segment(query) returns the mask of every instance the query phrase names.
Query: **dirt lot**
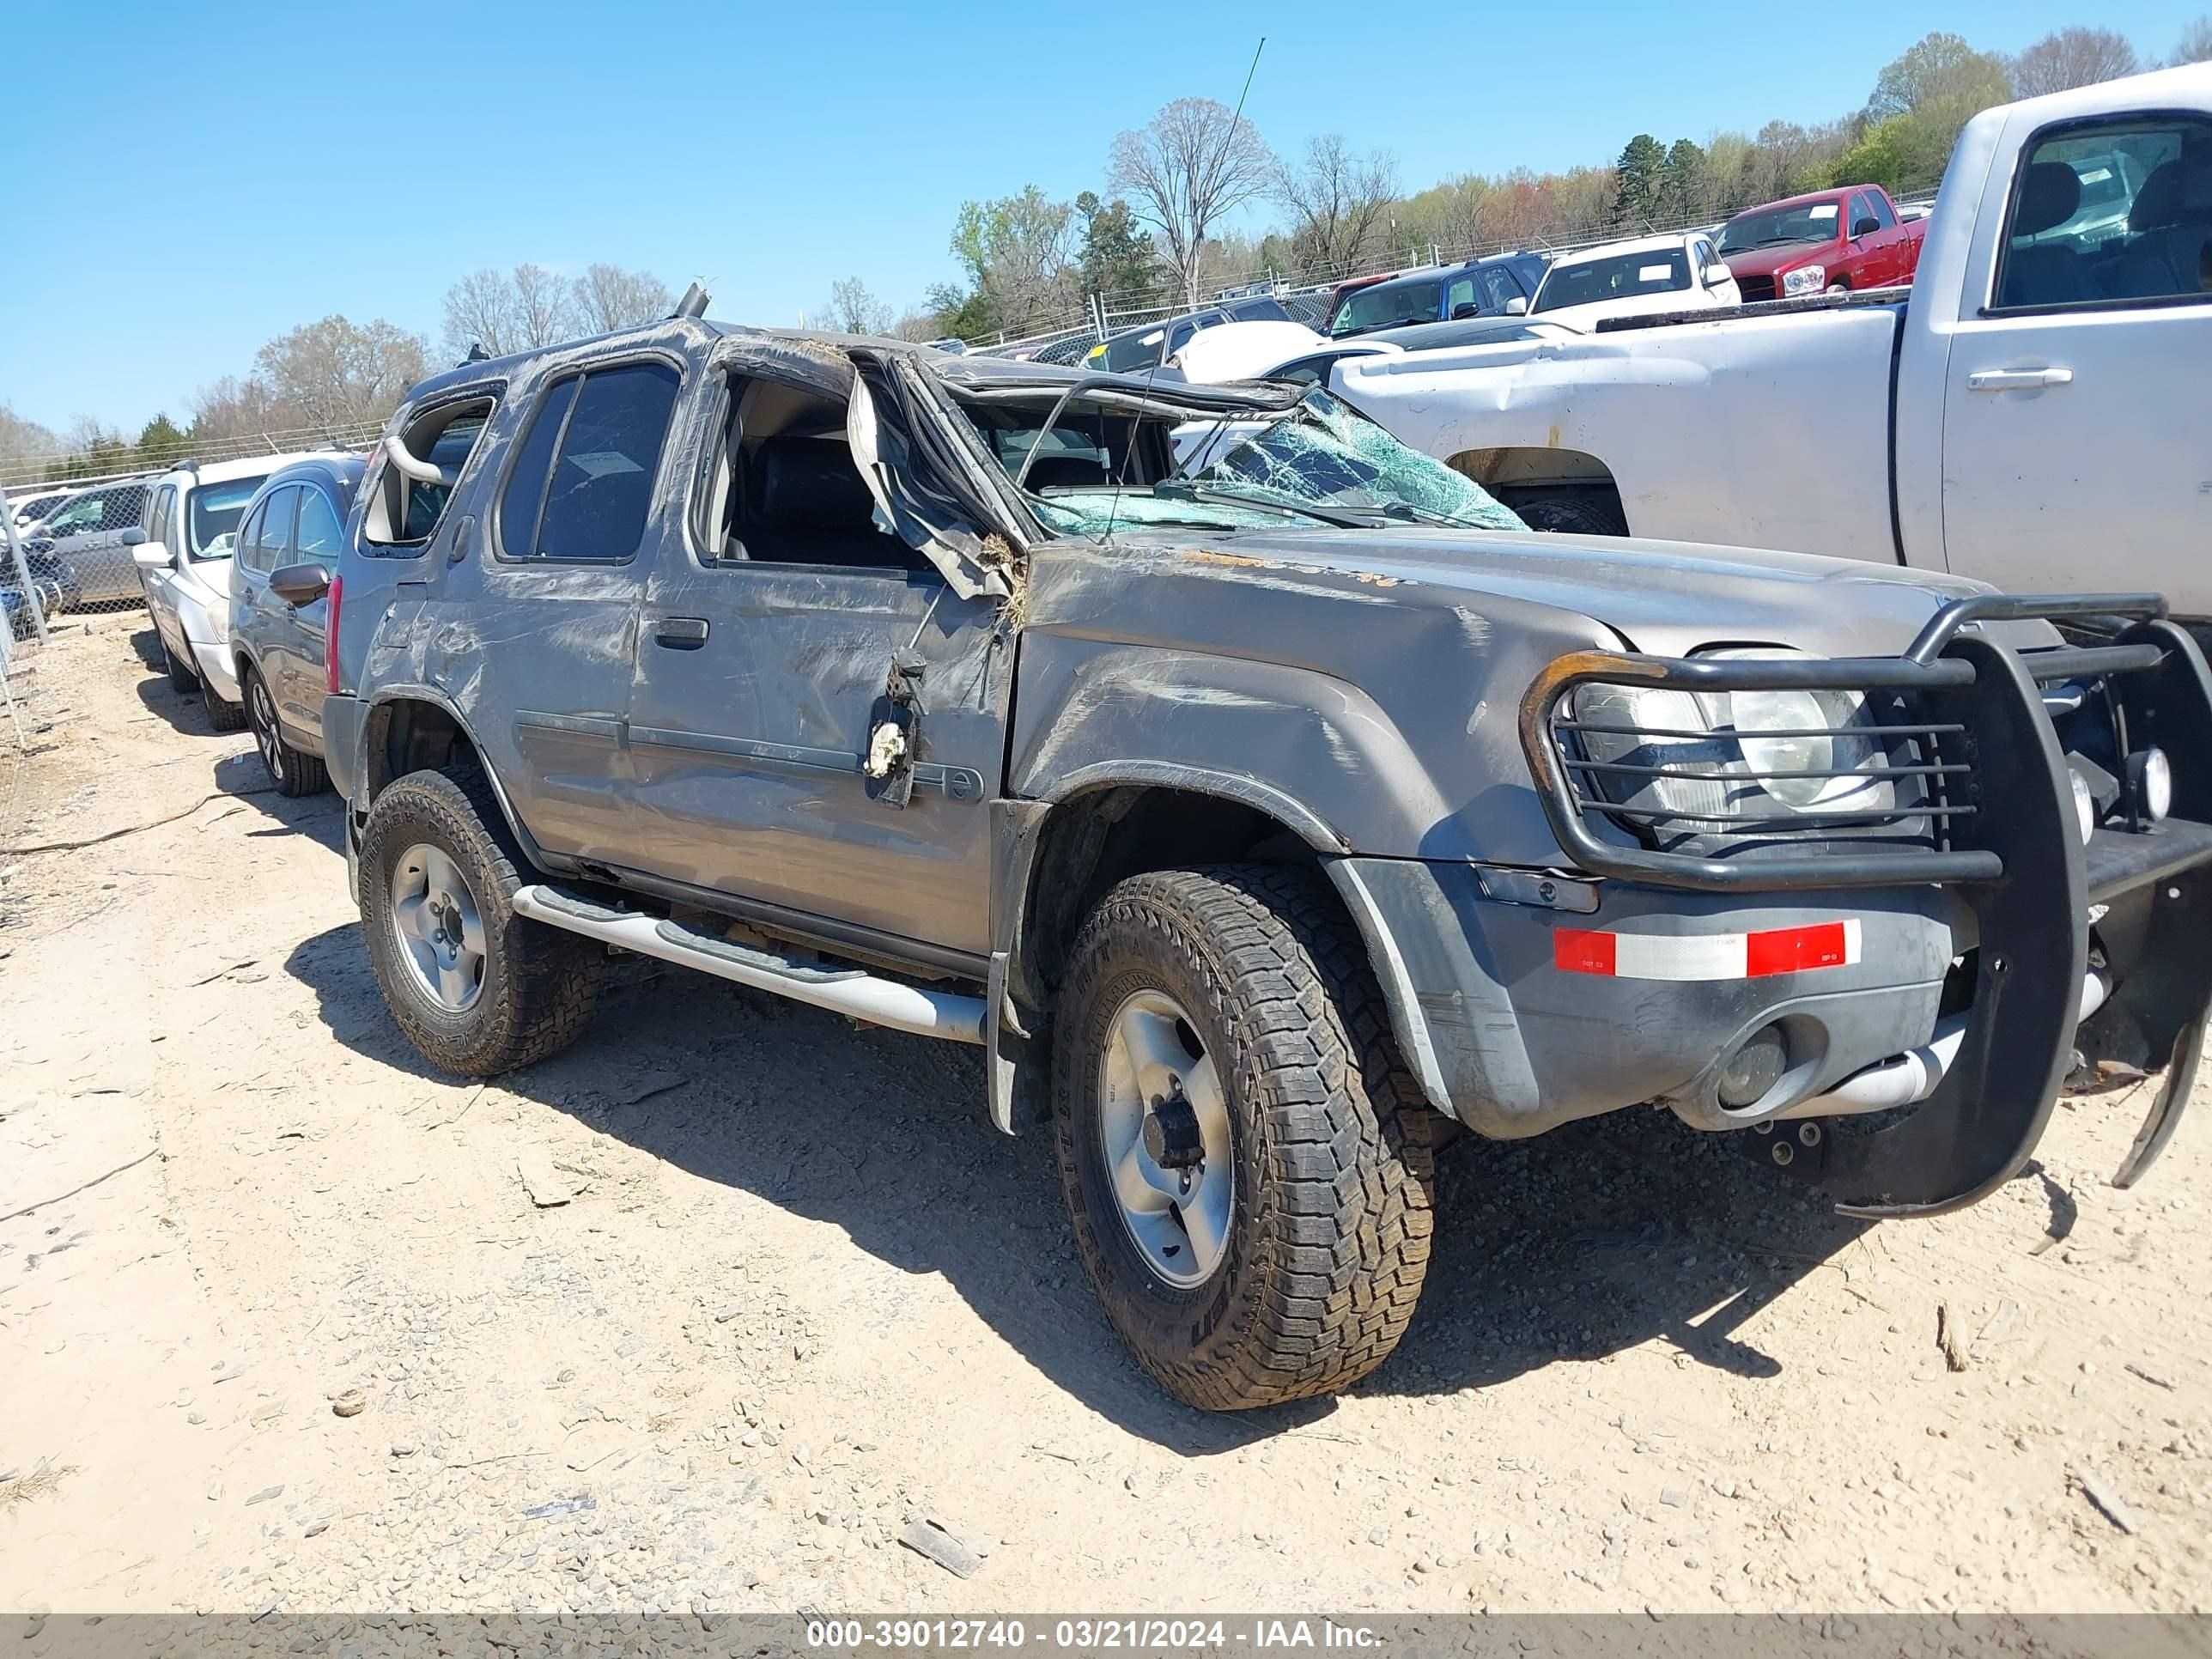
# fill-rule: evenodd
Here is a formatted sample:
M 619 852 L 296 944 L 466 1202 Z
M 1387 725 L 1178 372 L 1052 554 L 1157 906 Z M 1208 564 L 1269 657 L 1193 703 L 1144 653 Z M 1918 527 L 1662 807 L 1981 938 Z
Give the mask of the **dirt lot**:
M 1521 1146 L 1463 1144 L 1445 1160 L 1436 1262 L 1415 1328 L 1382 1371 L 1336 1403 L 1225 1419 L 1176 1407 L 1126 1360 L 1073 1264 L 1045 1143 L 988 1129 L 974 1053 L 872 1031 L 679 971 L 628 966 L 584 1041 L 557 1059 L 483 1087 L 432 1074 L 395 1036 L 370 978 L 344 882 L 337 800 L 270 794 L 245 737 L 220 737 L 147 665 L 143 613 L 57 640 L 28 682 L 35 752 L 18 760 L 0 726 L 0 848 L 115 835 L 81 850 L 0 855 L 0 1609 L 884 1609 L 957 1611 L 1321 1609 L 2195 1609 L 2212 1600 L 2212 1315 L 2206 1118 L 2187 1124 L 2155 1177 L 2133 1194 L 2107 1187 L 2144 1104 L 2130 1096 L 2065 1104 L 2030 1171 L 1980 1208 L 1941 1222 L 1863 1228 L 1713 1137 L 1629 1115 Z M 937 1520 L 986 1559 L 965 1580 L 896 1541 L 916 1518 Z M 540 1208 L 518 1171 L 574 1196 Z M 1962 1370 L 1937 1344 L 1942 1308 Z

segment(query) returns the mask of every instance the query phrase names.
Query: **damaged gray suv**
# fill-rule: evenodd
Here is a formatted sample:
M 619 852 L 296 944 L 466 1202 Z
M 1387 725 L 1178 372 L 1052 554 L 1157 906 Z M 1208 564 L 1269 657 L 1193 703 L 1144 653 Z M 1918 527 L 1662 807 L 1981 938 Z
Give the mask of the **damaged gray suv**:
M 1412 1318 L 1431 1246 L 1433 1155 L 1453 1126 L 1504 1139 L 1638 1105 L 1723 1132 L 1860 1216 L 1925 1216 L 1978 1200 L 2021 1169 L 2069 1079 L 2165 1072 L 2122 1185 L 2156 1157 L 2188 1097 L 2212 991 L 2212 691 L 2199 650 L 2148 595 L 2041 600 L 1856 562 L 1531 534 L 1470 480 L 1407 449 L 1325 392 L 1172 385 L 860 339 L 724 328 L 686 309 L 666 324 L 461 368 L 416 387 L 381 440 L 337 562 L 277 572 L 280 592 L 328 601 L 327 764 L 343 793 L 368 954 L 395 1022 L 431 1062 L 484 1075 L 544 1057 L 582 1032 L 611 948 L 661 958 L 881 1025 L 982 1047 L 987 1113 L 1001 1130 L 1049 1120 L 1080 1256 L 1112 1321 L 1146 1368 L 1186 1402 L 1231 1410 L 1345 1389 L 1386 1358 Z

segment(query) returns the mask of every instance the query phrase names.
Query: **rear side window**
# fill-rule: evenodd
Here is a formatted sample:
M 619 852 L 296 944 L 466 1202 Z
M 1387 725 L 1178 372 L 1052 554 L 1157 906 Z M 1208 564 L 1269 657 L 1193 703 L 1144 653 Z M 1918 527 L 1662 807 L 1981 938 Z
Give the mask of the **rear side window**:
M 140 526 L 145 511 L 146 492 L 144 486 L 131 485 L 107 491 L 103 497 L 100 529 L 103 531 L 118 531 Z
M 364 551 L 373 556 L 408 556 L 431 539 L 441 524 L 454 487 L 481 438 L 496 402 L 489 395 L 460 398 L 413 413 L 400 428 L 400 439 L 410 455 L 437 466 L 447 480 L 433 483 L 409 477 L 383 453 L 374 455 L 362 488 L 369 492 L 361 536 Z
M 336 556 L 342 546 L 342 525 L 338 515 L 323 490 L 308 485 L 300 490 L 301 502 L 295 537 L 295 555 L 302 562 L 325 560 Z
M 680 382 L 677 371 L 665 364 L 644 362 L 593 370 L 555 384 L 541 401 L 501 500 L 499 526 L 501 550 L 508 558 L 606 562 L 632 558 L 642 538 L 662 451 Z

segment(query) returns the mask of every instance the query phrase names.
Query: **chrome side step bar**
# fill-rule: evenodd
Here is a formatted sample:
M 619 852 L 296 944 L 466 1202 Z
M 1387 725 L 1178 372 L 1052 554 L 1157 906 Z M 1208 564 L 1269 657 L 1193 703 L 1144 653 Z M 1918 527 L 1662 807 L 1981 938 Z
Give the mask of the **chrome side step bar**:
M 985 999 L 929 990 L 854 969 L 825 968 L 727 941 L 657 917 L 613 909 L 546 884 L 528 884 L 518 890 L 511 901 L 517 914 L 554 927 L 868 1023 L 924 1036 L 979 1045 L 984 1042 Z

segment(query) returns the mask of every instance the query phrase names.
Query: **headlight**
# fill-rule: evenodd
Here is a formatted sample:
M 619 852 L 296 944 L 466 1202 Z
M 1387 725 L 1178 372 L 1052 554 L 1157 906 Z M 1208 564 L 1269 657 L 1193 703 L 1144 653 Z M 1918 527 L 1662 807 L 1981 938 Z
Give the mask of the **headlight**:
M 2097 826 L 2097 805 L 2089 784 L 2080 771 L 2069 766 L 2068 772 L 2073 807 L 2079 838 L 2085 847 L 2090 842 Z
M 1686 833 L 1727 834 L 1729 819 L 1844 814 L 1850 822 L 1879 823 L 1871 815 L 1911 811 L 1920 803 L 1917 788 L 1900 801 L 1897 781 L 1886 775 L 1887 747 L 1856 691 L 1828 690 L 1700 692 L 1594 683 L 1575 691 L 1574 719 L 1584 757 L 1596 767 L 1583 775 L 1596 787 L 1585 791 L 1616 804 L 1682 817 Z M 1701 654 L 1738 659 L 1801 656 L 1791 651 L 1732 649 Z M 1895 829 L 1917 830 L 1902 821 Z
M 1782 282 L 1782 290 L 1785 296 L 1796 296 L 1825 291 L 1827 283 L 1827 274 L 1824 264 L 1811 264 L 1784 273 Z

